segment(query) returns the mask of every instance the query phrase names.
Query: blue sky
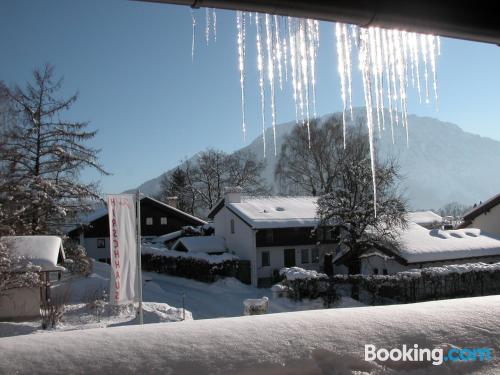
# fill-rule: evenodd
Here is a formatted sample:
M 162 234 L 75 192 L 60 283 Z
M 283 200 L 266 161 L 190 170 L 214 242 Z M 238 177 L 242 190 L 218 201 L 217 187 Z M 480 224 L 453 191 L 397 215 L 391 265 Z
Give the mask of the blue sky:
M 79 90 L 80 98 L 66 117 L 71 119 L 90 121 L 90 127 L 100 131 L 91 146 L 102 148 L 101 163 L 114 175 L 102 178 L 94 173 L 84 172 L 83 179 L 101 179 L 104 192 L 118 192 L 134 187 L 176 165 L 180 160 L 208 147 L 231 151 L 244 146 L 240 125 L 241 121 L 234 12 L 217 11 L 217 41 L 206 47 L 203 34 L 204 10 L 195 11 L 198 25 L 195 58 L 191 63 L 191 17 L 189 8 L 122 0 L 3 0 L 0 4 L 0 79 L 8 84 L 23 83 L 30 77 L 33 68 L 49 62 L 56 66 L 56 74 L 65 76 L 64 95 Z M 410 97 L 410 113 L 430 116 L 455 123 L 467 131 L 500 140 L 500 46 L 446 39 L 440 41 L 442 53 L 438 63 L 440 106 L 438 113 L 434 105 L 420 105 L 414 95 Z M 324 22 L 321 26 L 321 43 L 318 60 L 317 107 L 320 115 L 341 109 L 332 25 Z M 251 33 L 248 60 L 247 91 L 247 118 L 250 140 L 259 135 L 261 125 L 253 49 L 254 37 Z M 292 121 L 295 116 L 291 93 L 286 90 L 277 97 L 278 123 Z M 363 105 L 361 87 L 356 85 L 355 105 Z

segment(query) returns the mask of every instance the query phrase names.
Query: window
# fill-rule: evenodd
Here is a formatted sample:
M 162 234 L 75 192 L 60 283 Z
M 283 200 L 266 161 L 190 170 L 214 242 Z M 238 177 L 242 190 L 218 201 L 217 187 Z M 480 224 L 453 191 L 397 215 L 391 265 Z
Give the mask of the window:
M 231 234 L 234 234 L 235 232 L 235 224 L 234 219 L 231 219 L 230 222 L 230 230 Z
M 268 251 L 263 251 L 261 254 L 262 258 L 261 259 L 262 267 L 269 266 L 270 266 L 270 252 Z
M 311 252 L 311 258 L 312 263 L 319 263 L 319 250 L 317 248 L 313 248 Z
M 378 275 L 379 273 L 379 272 L 378 268 L 374 268 L 373 271 L 373 275 Z
M 110 264 L 110 258 L 99 258 L 98 261 L 104 263 Z
M 383 269 L 383 275 L 387 275 L 388 273 L 387 269 Z
M 161 223 L 161 225 L 167 225 L 168 221 L 167 222 L 167 217 L 161 217 L 160 221 Z
M 309 249 L 302 249 L 301 252 L 301 262 L 302 264 L 306 264 L 309 263 Z
M 153 225 L 153 218 L 151 217 L 147 217 L 146 220 L 146 225 Z
M 101 238 L 97 239 L 97 248 L 105 248 L 105 239 Z
M 265 230 L 265 242 L 268 244 L 273 244 L 274 242 L 274 232 L 271 228 L 271 230 Z

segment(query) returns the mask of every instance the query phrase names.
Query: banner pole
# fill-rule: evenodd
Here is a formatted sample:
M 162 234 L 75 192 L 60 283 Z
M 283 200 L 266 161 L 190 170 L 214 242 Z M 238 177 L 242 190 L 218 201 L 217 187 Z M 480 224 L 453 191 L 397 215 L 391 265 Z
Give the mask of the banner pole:
M 138 255 L 137 266 L 138 280 L 139 288 L 138 286 L 139 304 L 139 319 L 141 326 L 143 323 L 143 308 L 142 304 L 143 300 L 142 291 L 142 270 L 141 257 L 142 253 L 141 244 L 141 218 L 140 195 L 140 190 L 137 190 L 136 196 L 137 228 L 137 247 Z

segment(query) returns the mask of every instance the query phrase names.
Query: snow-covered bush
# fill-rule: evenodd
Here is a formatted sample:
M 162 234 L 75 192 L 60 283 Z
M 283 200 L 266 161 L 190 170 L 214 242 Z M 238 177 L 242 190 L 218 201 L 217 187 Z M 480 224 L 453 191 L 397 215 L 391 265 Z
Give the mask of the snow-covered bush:
M 269 302 L 268 297 L 264 297 L 260 299 L 246 299 L 243 301 L 244 307 L 244 315 L 257 315 L 266 314 L 268 310 Z
M 96 317 L 98 322 L 100 322 L 102 316 L 106 309 L 106 305 L 109 300 L 108 295 L 105 289 L 99 289 L 101 288 L 91 291 L 87 291 L 86 295 L 84 296 L 84 300 L 87 306 L 92 312 Z
M 91 274 L 93 265 L 93 262 L 91 258 L 87 256 L 85 248 L 74 241 L 66 237 L 64 240 L 64 244 L 65 254 L 68 261 L 65 262 L 65 266 L 71 273 L 78 274 L 85 276 L 85 277 Z
M 38 272 L 40 268 L 31 264 L 29 261 L 24 258 L 13 255 L 5 243 L 0 242 L 0 294 L 4 291 L 16 288 L 29 288 L 38 286 L 40 282 Z
M 41 325 L 43 329 L 56 328 L 57 324 L 62 320 L 67 304 L 70 298 L 70 288 L 67 288 L 64 293 L 51 296 L 49 296 L 46 300 L 42 302 L 40 311 L 42 319 Z
M 323 298 L 325 306 L 328 307 L 337 299 L 335 289 L 330 287 L 329 277 L 325 274 L 312 270 L 306 270 L 299 267 L 293 267 L 289 268 L 284 268 L 280 270 L 280 275 L 285 278 L 277 285 L 280 285 L 287 290 L 286 297 L 296 300 L 301 300 L 304 298 L 316 299 L 314 298 Z M 276 284 L 273 288 L 277 289 Z

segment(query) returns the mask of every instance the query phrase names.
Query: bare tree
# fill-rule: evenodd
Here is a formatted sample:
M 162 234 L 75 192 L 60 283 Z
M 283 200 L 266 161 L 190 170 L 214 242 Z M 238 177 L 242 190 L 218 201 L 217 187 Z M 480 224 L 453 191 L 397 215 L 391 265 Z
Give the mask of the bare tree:
M 317 119 L 310 122 L 309 131 L 305 126 L 297 125 L 284 141 L 275 171 L 275 178 L 278 182 L 282 193 L 291 195 L 304 194 L 316 196 L 327 193 L 331 191 L 336 178 L 339 159 L 342 155 L 344 138 L 341 120 L 333 116 L 322 124 Z
M 0 202 L 4 214 L 1 218 L 2 222 L 14 223 L 15 231 L 25 234 L 47 233 L 51 224 L 59 224 L 69 215 L 89 207 L 90 200 L 98 198 L 97 183 L 86 184 L 79 181 L 79 173 L 85 168 L 93 168 L 103 174 L 107 174 L 97 160 L 99 150 L 88 147 L 84 144 L 96 136 L 96 131 L 87 131 L 88 122 L 73 122 L 62 119 L 61 114 L 70 108 L 77 99 L 77 94 L 61 99 L 57 95 L 62 86 L 62 79 L 55 81 L 53 77 L 53 67 L 47 64 L 43 68 L 34 70 L 32 82 L 28 83 L 24 89 L 17 86 L 13 88 L 3 88 L 3 92 L 9 103 L 9 113 L 14 114 L 14 122 L 3 128 L 2 141 L 0 155 L 2 163 L 0 183 Z
M 365 136 L 360 134 L 354 137 L 351 135 L 338 167 L 335 182 L 330 192 L 319 198 L 318 203 L 318 214 L 324 226 L 330 227 L 337 238 L 341 249 L 351 252 L 353 256 L 371 248 L 389 248 L 395 250 L 399 248 L 397 230 L 406 227 L 406 202 L 398 193 L 397 185 L 399 177 L 397 165 L 394 161 L 376 162 L 376 184 L 377 188 L 376 209 L 375 213 L 371 166 L 368 143 Z
M 194 213 L 204 216 L 223 196 L 225 187 L 240 186 L 248 195 L 259 195 L 269 193 L 269 189 L 266 185 L 261 175 L 266 164 L 259 161 L 253 153 L 245 151 L 228 154 L 219 150 L 209 149 L 198 154 L 195 162 L 185 161 L 171 173 L 164 176 L 161 182 L 161 190 L 159 196 L 164 198 L 175 195 L 179 198 L 179 204 L 183 204 L 183 209 L 190 213 Z

